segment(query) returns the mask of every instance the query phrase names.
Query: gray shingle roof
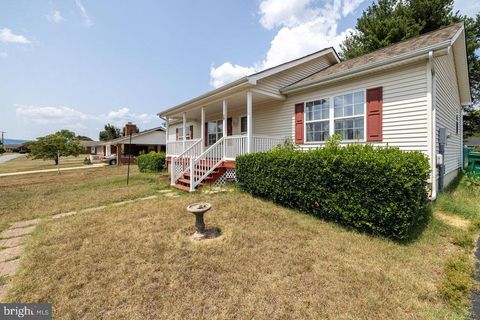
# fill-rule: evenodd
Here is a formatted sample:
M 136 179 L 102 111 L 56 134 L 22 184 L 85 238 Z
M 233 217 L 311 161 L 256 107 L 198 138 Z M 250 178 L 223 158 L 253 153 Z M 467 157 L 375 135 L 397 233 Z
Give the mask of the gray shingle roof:
M 293 84 L 295 86 L 338 73 L 345 72 L 358 67 L 363 66 L 377 62 L 416 50 L 429 47 L 452 39 L 457 32 L 463 27 L 463 23 L 458 23 L 406 40 L 405 40 L 358 57 L 354 58 L 332 65 Z

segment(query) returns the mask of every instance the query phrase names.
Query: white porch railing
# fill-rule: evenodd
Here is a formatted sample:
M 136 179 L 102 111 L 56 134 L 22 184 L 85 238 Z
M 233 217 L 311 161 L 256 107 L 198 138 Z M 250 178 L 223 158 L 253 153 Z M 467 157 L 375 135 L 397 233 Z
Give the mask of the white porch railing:
M 267 136 L 257 135 L 253 135 L 252 140 L 252 148 L 251 152 L 253 153 L 260 152 L 265 152 L 270 150 L 274 148 L 275 147 L 283 145 L 285 142 L 285 138 Z
M 190 164 L 192 160 L 199 156 L 202 152 L 202 140 L 188 140 L 191 141 L 190 146 L 177 156 L 172 156 L 171 161 L 171 184 L 174 185 L 179 178 L 180 178 L 190 170 Z
M 247 151 L 248 136 L 227 136 L 220 139 L 197 157 L 189 161 L 190 181 L 190 191 L 194 191 L 196 187 L 218 167 L 226 160 L 233 160 L 238 156 L 249 153 Z M 283 144 L 285 139 L 276 137 L 260 136 L 257 135 L 252 137 L 252 152 L 262 152 L 267 151 L 279 145 Z
M 178 141 L 174 141 L 168 142 L 166 148 L 166 152 L 167 156 L 178 156 L 188 149 L 193 145 L 202 140 L 200 139 L 191 139 L 193 140 Z

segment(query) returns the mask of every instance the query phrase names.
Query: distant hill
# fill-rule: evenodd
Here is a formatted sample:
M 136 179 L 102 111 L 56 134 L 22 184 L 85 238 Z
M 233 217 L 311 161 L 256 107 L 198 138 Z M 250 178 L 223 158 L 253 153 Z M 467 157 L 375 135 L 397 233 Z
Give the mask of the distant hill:
M 26 142 L 28 142 L 28 140 L 12 139 L 5 139 L 5 145 L 20 145 Z

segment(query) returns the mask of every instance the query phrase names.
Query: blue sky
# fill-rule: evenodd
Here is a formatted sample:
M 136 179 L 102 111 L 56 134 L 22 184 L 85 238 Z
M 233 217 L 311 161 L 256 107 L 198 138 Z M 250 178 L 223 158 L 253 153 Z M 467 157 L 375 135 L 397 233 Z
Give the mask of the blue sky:
M 155 114 L 160 111 L 241 76 L 332 45 L 338 46 L 348 29 L 354 27 L 356 19 L 371 1 L 353 0 L 249 0 L 227 1 L 214 0 L 200 1 L 169 0 L 165 1 L 134 1 L 52 0 L 42 1 L 2 0 L 0 6 L 0 130 L 7 131 L 6 137 L 30 139 L 66 128 L 95 139 L 105 123 L 110 122 L 120 126 L 127 121 L 134 121 L 143 130 L 162 124 Z M 456 4 L 463 11 L 478 12 L 478 5 L 471 1 L 462 0 Z

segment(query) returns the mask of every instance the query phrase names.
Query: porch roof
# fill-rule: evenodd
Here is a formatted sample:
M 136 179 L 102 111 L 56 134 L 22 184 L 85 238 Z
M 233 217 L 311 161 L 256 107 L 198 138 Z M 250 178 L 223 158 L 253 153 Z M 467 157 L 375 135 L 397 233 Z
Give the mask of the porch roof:
M 194 98 L 175 106 L 160 112 L 157 115 L 161 117 L 178 113 L 191 108 L 198 107 L 206 103 L 211 103 L 220 98 L 228 94 L 234 94 L 255 86 L 258 80 L 262 79 L 317 58 L 324 55 L 329 55 L 334 62 L 337 63 L 341 61 L 337 53 L 333 47 L 329 47 L 307 55 L 281 64 L 243 77 L 218 88 L 214 89 Z

